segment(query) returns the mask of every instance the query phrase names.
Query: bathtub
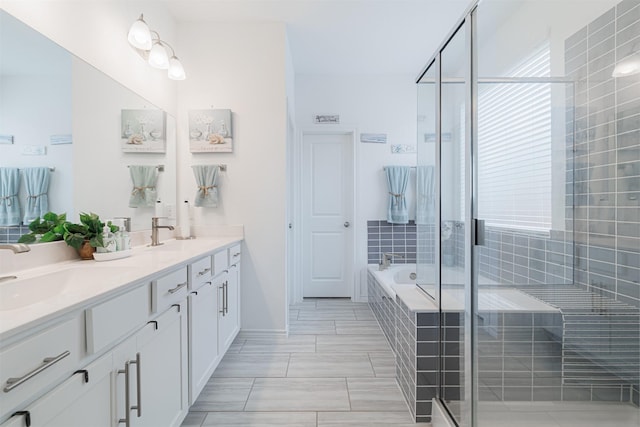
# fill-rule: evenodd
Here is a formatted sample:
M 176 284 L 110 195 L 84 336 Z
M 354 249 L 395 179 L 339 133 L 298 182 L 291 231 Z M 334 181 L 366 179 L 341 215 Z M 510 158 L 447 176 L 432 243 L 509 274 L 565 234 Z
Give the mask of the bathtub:
M 410 310 L 422 312 L 437 311 L 438 303 L 435 285 L 426 285 L 424 290 L 418 289 L 415 279 L 411 279 L 411 275 L 417 273 L 415 264 L 393 264 L 387 270 L 379 271 L 377 265 L 370 265 L 369 270 L 390 298 L 400 297 Z M 525 292 L 507 285 L 501 285 L 491 280 L 481 277 L 478 298 L 478 311 L 485 312 L 515 313 L 522 312 L 560 312 L 560 310 L 529 295 Z M 464 311 L 464 270 L 456 268 L 442 268 L 443 289 L 440 294 L 442 309 L 446 311 Z M 429 270 L 432 266 L 420 266 L 420 273 L 428 277 L 433 277 L 433 270 Z

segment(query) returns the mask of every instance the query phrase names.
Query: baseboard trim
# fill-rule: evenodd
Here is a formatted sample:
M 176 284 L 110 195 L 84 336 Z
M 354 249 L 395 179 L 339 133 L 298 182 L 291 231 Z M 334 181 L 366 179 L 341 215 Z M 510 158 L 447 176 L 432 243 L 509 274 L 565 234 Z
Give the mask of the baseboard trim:
M 270 330 L 262 329 L 241 329 L 237 336 L 238 339 L 258 338 L 286 337 L 288 336 L 288 330 L 274 330 L 268 329 Z
M 432 402 L 432 427 L 456 427 L 456 425 L 450 417 L 447 410 L 443 407 L 439 399 L 434 398 Z

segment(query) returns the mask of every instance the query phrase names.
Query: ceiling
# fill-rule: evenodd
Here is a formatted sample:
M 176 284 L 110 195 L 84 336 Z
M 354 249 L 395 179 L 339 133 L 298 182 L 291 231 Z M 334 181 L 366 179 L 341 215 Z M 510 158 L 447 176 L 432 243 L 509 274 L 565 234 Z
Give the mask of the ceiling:
M 168 0 L 167 5 L 178 23 L 199 22 L 283 22 L 287 24 L 289 40 L 296 74 L 410 74 L 416 76 L 461 16 L 471 0 L 207 0 Z

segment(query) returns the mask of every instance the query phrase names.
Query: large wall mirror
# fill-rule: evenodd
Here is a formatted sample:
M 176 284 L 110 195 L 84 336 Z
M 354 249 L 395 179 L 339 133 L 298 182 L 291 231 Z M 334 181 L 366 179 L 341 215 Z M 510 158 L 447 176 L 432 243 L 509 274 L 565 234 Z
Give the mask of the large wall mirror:
M 128 207 L 134 187 L 129 166 L 160 166 L 156 188 L 158 200 L 162 202 L 164 215 L 171 214 L 171 207 L 176 205 L 176 124 L 174 118 L 12 16 L 0 9 L 0 168 L 20 168 L 18 197 L 21 217 L 24 221 L 28 194 L 25 182 L 25 169 L 43 166 L 51 170 L 48 193 L 49 210 L 58 213 L 66 212 L 68 219 L 75 222 L 80 212 L 96 212 L 101 218 L 130 217 L 132 231 L 150 228 L 150 218 L 155 215 L 155 207 Z M 0 223 L 0 243 L 16 241 L 28 224 L 6 222 Z M 6 209 L 8 183 L 0 178 L 0 209 Z M 138 134 L 149 143 L 131 139 Z

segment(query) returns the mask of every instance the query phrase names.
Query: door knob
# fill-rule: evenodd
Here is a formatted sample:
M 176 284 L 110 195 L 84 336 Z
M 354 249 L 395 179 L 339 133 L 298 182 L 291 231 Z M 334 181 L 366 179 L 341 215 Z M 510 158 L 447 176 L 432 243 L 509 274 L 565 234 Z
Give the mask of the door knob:
M 346 222 L 343 224 L 345 228 L 348 228 L 350 226 L 350 222 L 346 221 L 348 222 Z

